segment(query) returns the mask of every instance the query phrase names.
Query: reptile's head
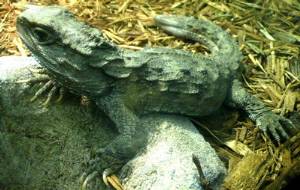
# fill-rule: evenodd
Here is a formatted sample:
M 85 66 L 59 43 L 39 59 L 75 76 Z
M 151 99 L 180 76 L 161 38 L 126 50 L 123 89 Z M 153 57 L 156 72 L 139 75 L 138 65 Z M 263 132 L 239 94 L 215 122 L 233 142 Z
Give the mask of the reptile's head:
M 95 80 L 97 75 L 98 79 L 101 80 L 101 69 L 97 70 L 91 68 L 89 64 L 96 63 L 101 66 L 102 62 L 105 64 L 107 56 L 116 55 L 117 50 L 115 46 L 110 43 L 102 37 L 102 33 L 98 30 L 77 20 L 74 15 L 62 7 L 56 6 L 35 6 L 31 5 L 17 18 L 17 30 L 22 40 L 29 49 L 42 65 L 56 78 L 58 82 L 67 81 L 62 85 L 72 88 L 77 88 L 78 84 L 71 84 L 80 81 L 85 81 L 85 83 L 80 86 L 93 86 L 90 88 L 96 88 L 94 83 L 98 82 L 100 81 L 93 81 L 93 84 L 88 84 L 90 81 L 84 80 L 89 74 L 91 81 L 95 74 Z M 102 78 L 104 83 L 107 79 Z
M 47 67 L 61 61 L 58 59 L 62 57 L 66 58 L 65 56 L 69 57 L 69 62 L 79 58 L 77 55 L 84 57 L 91 56 L 99 47 L 108 48 L 109 44 L 104 40 L 100 31 L 76 20 L 73 14 L 64 8 L 57 6 L 35 6 L 31 5 L 17 18 L 17 29 L 23 41 L 30 50 L 42 63 L 40 63 Z M 71 60 L 70 60 L 74 54 L 76 56 Z M 82 60 L 80 60 L 80 61 L 82 65 Z

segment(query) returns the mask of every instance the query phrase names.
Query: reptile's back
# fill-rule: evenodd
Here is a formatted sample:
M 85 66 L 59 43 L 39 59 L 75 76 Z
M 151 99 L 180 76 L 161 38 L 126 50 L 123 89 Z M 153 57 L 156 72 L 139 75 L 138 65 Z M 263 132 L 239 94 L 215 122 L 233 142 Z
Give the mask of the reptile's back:
M 196 54 L 186 51 L 167 48 L 146 48 L 140 51 L 134 52 L 130 52 L 124 51 L 122 55 L 124 61 L 112 62 L 103 66 L 105 72 L 112 77 L 121 79 L 116 82 L 117 89 L 120 90 L 126 103 L 139 113 L 152 112 L 159 112 L 201 116 L 210 114 L 221 106 L 225 99 L 232 80 L 233 80 L 240 65 L 239 61 L 241 57 L 238 47 L 232 38 L 224 30 L 208 21 L 201 21 L 187 17 L 182 17 L 187 24 L 188 30 L 169 28 L 164 29 L 177 36 L 205 43 L 211 50 L 211 55 Z M 192 33 L 206 30 L 205 37 L 198 33 Z M 197 31 L 193 30 L 193 27 L 197 27 Z M 171 21 L 170 16 L 165 16 Z M 176 17 L 177 21 L 181 17 Z M 193 23 L 193 26 L 188 25 Z

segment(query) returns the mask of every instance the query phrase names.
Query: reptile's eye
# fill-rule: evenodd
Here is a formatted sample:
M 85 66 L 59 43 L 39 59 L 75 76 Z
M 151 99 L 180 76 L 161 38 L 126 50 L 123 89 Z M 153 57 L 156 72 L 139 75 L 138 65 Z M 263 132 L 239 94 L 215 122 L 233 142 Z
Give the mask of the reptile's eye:
M 46 30 L 42 28 L 38 27 L 36 27 L 32 30 L 34 38 L 38 41 L 39 44 L 43 44 L 44 45 L 49 44 L 53 42 L 54 42 L 55 39 L 54 39 L 52 34 L 51 34 Z

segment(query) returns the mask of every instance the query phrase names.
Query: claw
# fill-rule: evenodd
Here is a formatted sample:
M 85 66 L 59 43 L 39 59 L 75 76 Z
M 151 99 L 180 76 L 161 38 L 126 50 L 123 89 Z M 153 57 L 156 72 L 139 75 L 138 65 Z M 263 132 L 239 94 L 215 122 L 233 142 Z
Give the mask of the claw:
M 280 145 L 280 142 L 284 142 L 284 141 L 289 139 L 293 132 L 296 128 L 292 122 L 284 117 L 279 115 L 277 115 L 271 112 L 266 112 L 266 113 L 262 115 L 258 118 L 256 120 L 257 127 L 262 130 L 265 135 L 270 137 L 272 139 L 277 141 L 278 145 Z
M 276 141 L 279 145 L 280 142 L 280 137 L 278 133 L 277 132 L 275 127 L 267 127 L 272 136 Z
M 45 102 L 44 101 L 43 106 L 48 106 L 50 102 L 53 98 L 56 93 L 58 92 L 59 94 L 59 96 L 56 102 L 60 102 L 63 98 L 65 94 L 65 90 L 64 88 L 60 86 L 47 75 L 47 71 L 44 69 L 39 68 L 35 69 L 29 69 L 33 76 L 33 78 L 23 80 L 19 80 L 15 83 L 28 83 L 31 87 L 33 84 L 40 83 L 40 82 L 45 84 L 34 94 L 34 96 L 29 100 L 32 102 L 48 91 L 47 98 Z
M 51 85 L 53 85 L 53 80 L 52 82 L 51 80 L 47 82 L 43 87 L 38 90 L 30 101 L 33 102 L 34 101 L 39 97 L 46 91 L 48 90 Z
M 51 89 L 47 96 L 47 98 L 45 102 L 43 104 L 44 106 L 48 106 L 50 101 L 51 101 L 55 93 L 57 92 L 58 88 L 58 87 L 54 85 Z
M 297 130 L 297 128 L 291 120 L 284 118 L 280 121 L 280 122 L 286 126 L 289 130 Z
M 87 188 L 88 183 L 96 177 L 97 177 L 98 173 L 99 172 L 95 171 L 93 172 L 86 177 L 81 187 L 81 190 L 86 190 Z
M 296 156 L 299 155 L 300 151 L 300 147 L 298 144 L 298 147 L 293 150 L 292 154 L 294 157 L 298 157 Z
M 80 176 L 79 181 L 80 182 L 78 183 L 83 184 L 85 179 L 86 179 L 87 175 L 87 173 L 85 172 Z
M 65 88 L 64 87 L 60 87 L 59 90 L 59 96 L 57 100 L 56 99 L 57 104 L 59 101 L 60 103 L 63 98 L 66 92 L 65 93 Z
M 283 138 L 284 136 L 285 141 L 286 140 L 290 137 L 289 136 L 285 130 L 284 131 L 283 127 L 279 126 L 277 129 L 281 135 Z
M 16 81 L 16 83 L 36 83 L 48 81 L 50 80 L 50 77 L 47 75 L 39 75 L 41 76 L 30 79 L 20 80 Z
M 117 176 L 113 175 L 112 175 L 107 178 L 112 187 L 116 189 L 117 190 L 124 190 L 124 189 L 121 183 L 120 182 L 120 181 Z
M 110 186 L 108 181 L 107 178 L 108 176 L 112 175 L 113 172 L 111 168 L 108 168 L 104 170 L 102 176 L 103 181 L 105 184 L 105 185 L 109 187 Z
M 42 68 L 31 68 L 29 69 L 32 74 L 36 74 L 34 73 L 41 74 L 47 74 L 48 73 L 46 69 Z
M 291 150 L 293 157 L 299 156 L 298 155 L 300 152 L 300 143 L 299 139 L 296 138 L 293 143 L 292 142 L 290 149 L 291 147 Z

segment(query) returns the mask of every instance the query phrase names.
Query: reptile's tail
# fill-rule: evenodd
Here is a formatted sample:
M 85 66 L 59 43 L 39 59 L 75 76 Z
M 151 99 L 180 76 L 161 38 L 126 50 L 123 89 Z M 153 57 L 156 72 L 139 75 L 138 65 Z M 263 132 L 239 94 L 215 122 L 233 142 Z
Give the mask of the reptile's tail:
M 154 18 L 157 25 L 167 32 L 175 36 L 182 38 L 199 42 L 204 44 L 208 47 L 211 52 L 211 56 L 220 63 L 224 63 L 232 69 L 235 70 L 239 68 L 241 57 L 241 53 L 237 44 L 231 36 L 225 31 L 220 27 L 210 21 L 202 19 L 196 19 L 192 17 L 176 16 L 159 15 Z

